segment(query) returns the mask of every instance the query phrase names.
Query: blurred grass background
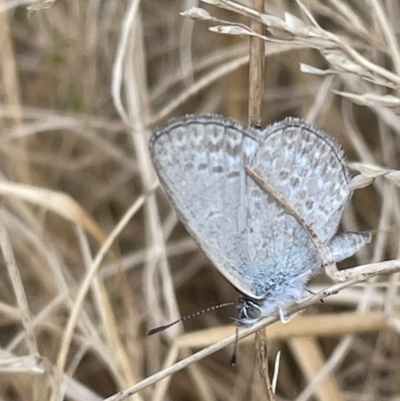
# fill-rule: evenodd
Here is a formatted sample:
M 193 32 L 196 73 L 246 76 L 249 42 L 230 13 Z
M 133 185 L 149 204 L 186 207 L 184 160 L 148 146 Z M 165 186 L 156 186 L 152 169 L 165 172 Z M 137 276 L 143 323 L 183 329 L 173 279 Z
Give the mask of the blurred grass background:
M 0 223 L 0 400 L 46 400 L 61 394 L 72 400 L 100 400 L 128 387 L 160 370 L 169 354 L 172 363 L 234 331 L 230 318 L 236 314 L 232 307 L 208 313 L 158 335 L 146 337 L 148 329 L 221 302 L 236 300 L 237 294 L 204 257 L 178 221 L 161 190 L 149 195 L 156 181 L 146 148 L 151 131 L 175 116 L 216 112 L 246 123 L 248 106 L 248 36 L 219 35 L 207 29 L 222 22 L 188 20 L 178 14 L 198 3 L 190 1 L 30 1 L 1 0 L 0 5 L 0 190 L 1 194 Z M 397 0 L 307 1 L 279 0 L 265 0 L 265 11 L 287 22 L 285 12 L 297 17 L 296 32 L 274 26 L 267 34 L 262 122 L 266 125 L 290 115 L 307 118 L 338 139 L 350 161 L 359 161 L 389 169 L 399 169 L 400 4 Z M 276 400 L 398 400 L 400 396 L 400 363 L 398 274 L 360 284 L 313 306 L 285 327 L 278 323 L 267 329 L 270 362 L 273 367 L 277 352 L 281 351 Z M 229 367 L 231 348 L 221 351 L 179 372 L 161 386 L 147 388 L 135 396 L 135 400 L 264 400 L 256 363 L 253 337 L 239 344 L 237 367 Z M 371 230 L 375 241 L 341 267 L 398 258 L 400 217 L 398 190 L 394 182 L 378 177 L 371 186 L 357 191 L 343 219 L 344 230 Z M 101 245 L 133 204 L 139 207 L 120 231 L 97 271 L 93 262 Z M 216 18 L 248 25 L 248 17 L 212 5 L 199 4 Z M 340 42 L 329 41 L 300 26 L 313 26 L 306 11 Z M 315 278 L 309 288 L 317 291 L 330 283 L 323 274 Z M 67 322 L 75 313 L 76 323 L 70 343 L 65 341 Z M 327 74 L 302 73 L 300 63 L 331 71 Z M 84 285 L 91 285 L 82 303 L 76 301 Z M 351 49 L 364 57 L 372 66 L 351 56 Z M 40 8 L 28 13 L 26 5 Z

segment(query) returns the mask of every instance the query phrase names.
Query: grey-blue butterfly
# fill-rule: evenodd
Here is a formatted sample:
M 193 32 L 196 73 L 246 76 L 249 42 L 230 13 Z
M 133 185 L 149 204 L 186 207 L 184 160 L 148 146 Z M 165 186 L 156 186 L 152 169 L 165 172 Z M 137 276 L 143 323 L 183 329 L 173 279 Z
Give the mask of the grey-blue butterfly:
M 262 317 L 279 313 L 284 316 L 283 308 L 290 302 L 301 300 L 305 286 L 311 276 L 320 270 L 323 262 L 317 249 L 310 236 L 296 218 L 289 214 L 283 205 L 251 178 L 246 172 L 245 167 L 249 166 L 271 185 L 295 208 L 324 245 L 332 261 L 338 262 L 352 255 L 370 241 L 370 235 L 350 232 L 337 234 L 337 230 L 345 207 L 352 194 L 348 186 L 349 174 L 342 150 L 337 142 L 326 133 L 301 119 L 289 118 L 260 130 L 245 127 L 230 119 L 215 115 L 190 116 L 172 121 L 165 127 L 155 133 L 150 140 L 150 154 L 156 171 L 164 189 L 185 227 L 218 270 L 241 294 L 238 304 L 237 325 L 251 325 Z

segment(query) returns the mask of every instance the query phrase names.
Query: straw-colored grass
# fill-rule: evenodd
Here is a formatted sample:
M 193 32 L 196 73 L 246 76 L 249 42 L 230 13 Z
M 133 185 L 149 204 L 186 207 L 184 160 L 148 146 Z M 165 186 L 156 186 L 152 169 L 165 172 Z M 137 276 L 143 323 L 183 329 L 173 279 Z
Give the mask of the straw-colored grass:
M 264 13 L 256 12 L 251 2 L 241 4 L 225 0 L 210 0 L 204 3 L 177 1 L 33 1 L 1 0 L 0 5 L 0 191 L 2 202 L 0 210 L 0 400 L 74 400 L 97 401 L 105 398 L 143 400 L 267 400 L 265 374 L 276 384 L 276 400 L 318 401 L 397 400 L 400 396 L 399 234 L 400 230 L 399 186 L 400 124 L 400 3 L 396 0 L 266 0 Z M 149 329 L 219 303 L 236 300 L 237 293 L 213 268 L 183 228 L 159 187 L 146 147 L 152 131 L 172 117 L 215 112 L 247 122 L 249 89 L 257 78 L 248 76 L 249 37 L 257 37 L 265 43 L 263 99 L 260 118 L 263 126 L 289 115 L 304 117 L 334 135 L 342 145 L 356 177 L 352 182 L 356 193 L 343 218 L 342 230 L 373 231 L 373 242 L 339 267 L 356 269 L 327 271 L 338 283 L 323 274 L 313 279 L 309 286 L 316 294 L 290 311 L 305 311 L 284 326 L 273 316 L 241 332 L 236 368 L 229 366 L 235 329 L 230 318 L 236 314 L 234 308 L 218 309 L 153 336 L 145 336 Z M 267 325 L 265 347 L 260 336 L 255 348 L 252 333 Z M 261 366 L 266 352 L 270 364 Z

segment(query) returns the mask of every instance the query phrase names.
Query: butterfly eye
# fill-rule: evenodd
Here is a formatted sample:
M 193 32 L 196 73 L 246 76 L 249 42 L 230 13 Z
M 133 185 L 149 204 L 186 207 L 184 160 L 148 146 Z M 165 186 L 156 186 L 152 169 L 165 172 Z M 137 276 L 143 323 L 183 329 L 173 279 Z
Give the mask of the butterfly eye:
M 236 306 L 239 311 L 238 316 L 235 320 L 239 326 L 250 326 L 256 322 L 262 315 L 262 308 L 260 304 L 255 300 L 243 297 L 240 297 Z
M 248 318 L 254 319 L 257 320 L 261 315 L 261 308 L 257 305 L 253 305 L 253 304 L 251 305 L 247 305 L 246 308 L 245 312 Z

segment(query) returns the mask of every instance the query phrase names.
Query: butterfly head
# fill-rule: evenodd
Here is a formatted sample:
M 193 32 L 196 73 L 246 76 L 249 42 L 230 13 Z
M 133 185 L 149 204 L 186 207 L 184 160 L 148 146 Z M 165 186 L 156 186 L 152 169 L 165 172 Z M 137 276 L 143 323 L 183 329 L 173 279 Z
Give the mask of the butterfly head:
M 247 327 L 251 326 L 259 320 L 262 316 L 262 304 L 258 301 L 254 299 L 247 297 L 241 296 L 236 305 L 237 310 L 238 308 L 238 314 L 235 321 L 238 326 L 242 326 Z

